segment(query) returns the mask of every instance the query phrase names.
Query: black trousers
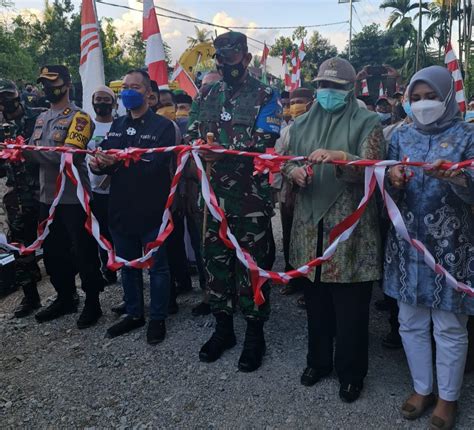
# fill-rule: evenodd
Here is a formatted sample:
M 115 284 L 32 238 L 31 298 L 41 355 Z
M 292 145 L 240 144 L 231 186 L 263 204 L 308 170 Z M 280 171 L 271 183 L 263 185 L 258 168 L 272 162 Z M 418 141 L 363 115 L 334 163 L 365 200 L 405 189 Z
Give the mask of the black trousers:
M 166 245 L 169 267 L 171 278 L 171 289 L 170 296 L 172 301 L 177 296 L 176 283 L 183 284 L 181 285 L 191 284 L 191 280 L 187 257 L 185 247 L 184 238 L 185 234 L 184 219 L 184 215 L 178 212 L 173 213 L 174 229 L 168 237 L 166 241 Z
M 283 251 L 285 263 L 285 272 L 293 269 L 289 262 L 289 253 L 291 237 L 291 231 L 293 222 L 293 218 L 294 206 L 285 204 L 286 203 L 280 203 L 280 211 L 282 228 L 283 244 Z
M 104 282 L 100 270 L 100 263 L 95 240 L 85 229 L 84 225 L 86 218 L 83 208 L 78 204 L 61 204 L 57 206 L 53 222 L 50 226 L 50 231 L 43 244 L 43 253 L 45 267 L 53 286 L 58 293 L 58 297 L 69 300 L 75 291 L 75 274 L 79 272 L 82 288 L 88 295 L 97 295 L 103 290 Z M 40 219 L 43 220 L 47 218 L 50 206 L 42 203 L 40 209 Z
M 369 307 L 372 290 L 372 282 L 346 284 L 334 283 L 330 284 L 326 283 L 316 282 L 305 287 L 305 296 L 308 320 L 308 346 L 307 365 L 324 373 L 330 373 L 334 366 L 340 382 L 345 384 L 350 383 L 358 384 L 364 380 L 368 370 L 368 339 Z M 334 354 L 334 337 L 336 345 Z
M 93 193 L 93 198 L 91 201 L 91 207 L 94 214 L 98 221 L 100 228 L 101 235 L 102 235 L 113 245 L 112 237 L 109 231 L 108 214 L 108 210 L 109 194 Z M 98 245 L 97 245 L 102 266 L 102 270 L 106 270 L 107 267 L 108 257 L 107 251 L 103 249 Z

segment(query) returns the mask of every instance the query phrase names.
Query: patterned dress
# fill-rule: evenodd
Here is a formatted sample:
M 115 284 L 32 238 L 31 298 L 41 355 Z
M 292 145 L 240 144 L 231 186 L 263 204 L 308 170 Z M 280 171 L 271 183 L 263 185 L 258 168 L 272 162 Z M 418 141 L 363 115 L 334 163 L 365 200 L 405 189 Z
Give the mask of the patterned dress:
M 442 266 L 459 281 L 474 287 L 474 172 L 466 171 L 469 187 L 464 187 L 426 175 L 421 168 L 413 168 L 414 175 L 403 191 L 390 190 L 401 212 L 410 236 L 419 240 L 424 244 Z M 474 315 L 474 299 L 448 286 L 444 277 L 435 273 L 425 264 L 421 255 L 397 234 L 392 227 L 389 233 L 385 254 L 384 291 L 390 296 L 410 305 L 427 307 L 465 314 Z M 438 134 L 423 134 L 412 125 L 399 128 L 393 136 L 389 148 L 388 158 L 398 160 L 406 156 L 415 161 L 433 162 L 438 159 L 446 159 L 454 162 L 474 158 L 474 126 L 463 122 L 456 122 L 453 126 Z

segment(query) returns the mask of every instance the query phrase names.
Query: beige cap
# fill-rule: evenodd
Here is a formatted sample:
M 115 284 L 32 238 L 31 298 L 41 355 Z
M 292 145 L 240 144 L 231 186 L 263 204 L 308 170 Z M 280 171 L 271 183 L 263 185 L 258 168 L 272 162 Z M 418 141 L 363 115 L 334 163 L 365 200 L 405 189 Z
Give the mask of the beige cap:
M 352 84 L 355 82 L 356 77 L 356 73 L 354 67 L 346 60 L 339 57 L 333 57 L 323 62 L 319 68 L 317 78 L 313 81 L 328 81 L 343 85 Z
M 112 97 L 114 101 L 116 100 L 116 96 L 113 90 L 110 88 L 106 86 L 98 86 L 94 91 L 92 96 L 98 92 L 104 92 L 108 94 Z

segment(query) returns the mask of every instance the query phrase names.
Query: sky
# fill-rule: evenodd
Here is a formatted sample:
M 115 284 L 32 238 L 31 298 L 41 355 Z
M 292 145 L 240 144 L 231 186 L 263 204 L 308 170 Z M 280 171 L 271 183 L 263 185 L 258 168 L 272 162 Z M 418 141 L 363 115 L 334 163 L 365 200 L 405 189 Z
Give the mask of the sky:
M 349 17 L 349 4 L 338 4 L 338 0 L 170 0 L 155 0 L 155 5 L 170 9 L 217 24 L 228 26 L 266 27 L 271 26 L 306 26 L 348 21 Z M 173 60 L 177 60 L 187 46 L 186 37 L 194 34 L 194 24 L 162 17 L 158 17 L 163 39 L 171 46 Z M 119 33 L 127 34 L 141 28 L 142 13 L 97 3 L 98 17 L 112 17 Z M 354 3 L 355 11 L 353 15 L 353 32 L 361 31 L 362 24 L 380 23 L 384 27 L 389 13 L 379 9 L 380 0 L 361 0 Z M 347 44 L 349 33 L 349 24 L 348 22 L 334 25 L 315 28 L 341 51 Z M 243 30 L 248 36 L 271 45 L 274 40 L 281 35 L 290 36 L 293 30 L 252 30 Z M 39 15 L 44 6 L 44 0 L 14 0 L 14 9 L 8 13 L 18 13 L 28 8 Z M 103 0 L 109 2 L 142 10 L 142 5 L 138 0 Z M 281 59 L 269 59 L 269 70 L 280 75 Z M 249 41 L 250 51 L 254 54 L 260 54 L 264 44 Z M 81 0 L 73 0 L 74 5 L 79 8 Z M 198 25 L 213 30 L 215 28 Z M 218 33 L 225 31 L 218 29 Z

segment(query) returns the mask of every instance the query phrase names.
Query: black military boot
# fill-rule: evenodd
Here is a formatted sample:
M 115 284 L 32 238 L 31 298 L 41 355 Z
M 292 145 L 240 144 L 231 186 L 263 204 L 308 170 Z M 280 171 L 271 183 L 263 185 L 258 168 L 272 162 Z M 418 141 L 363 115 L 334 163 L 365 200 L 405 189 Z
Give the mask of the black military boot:
M 31 283 L 23 286 L 24 297 L 21 302 L 14 312 L 14 316 L 17 318 L 21 318 L 25 317 L 29 315 L 41 307 L 41 303 L 36 284 L 35 283 Z
M 203 362 L 213 362 L 220 358 L 224 351 L 231 348 L 236 345 L 236 340 L 233 325 L 233 316 L 222 312 L 215 313 L 216 323 L 215 330 L 211 337 L 202 347 L 199 353 L 199 359 Z
M 77 312 L 78 305 L 76 301 L 73 297 L 63 297 L 59 296 L 47 307 L 39 312 L 35 315 L 35 319 L 40 323 L 50 321 L 58 318 L 67 314 L 71 314 Z
M 92 294 L 88 293 L 86 296 L 84 307 L 77 321 L 77 328 L 82 329 L 88 328 L 96 324 L 99 319 L 102 315 L 102 312 L 101 308 L 98 294 Z
M 247 327 L 245 337 L 243 350 L 238 363 L 239 370 L 243 372 L 251 372 L 257 370 L 261 365 L 263 357 L 266 351 L 266 347 L 263 330 L 264 322 L 257 320 L 247 320 Z

